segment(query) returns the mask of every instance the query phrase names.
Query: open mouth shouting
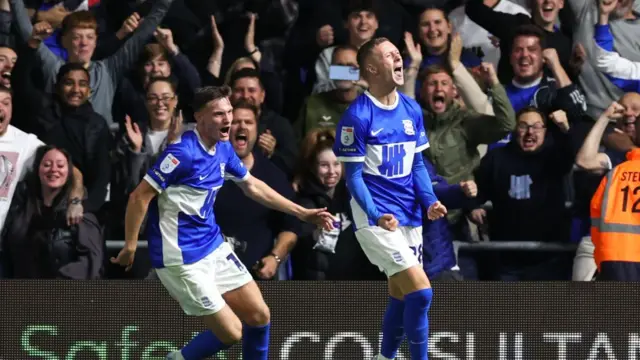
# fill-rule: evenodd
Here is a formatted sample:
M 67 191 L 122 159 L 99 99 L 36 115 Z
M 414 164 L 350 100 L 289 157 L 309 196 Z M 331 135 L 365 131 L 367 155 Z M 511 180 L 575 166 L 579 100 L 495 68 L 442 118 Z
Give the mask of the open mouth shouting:
M 220 139 L 223 140 L 229 140 L 230 129 L 230 125 L 227 125 L 220 128 Z
M 238 150 L 246 148 L 248 143 L 248 137 L 246 133 L 247 132 L 239 132 L 235 135 L 234 140 L 235 146 Z
M 445 111 L 446 111 L 447 105 L 446 97 L 444 93 L 440 92 L 432 95 L 431 103 L 432 111 L 436 113 L 441 113 Z
M 537 138 L 535 134 L 528 133 L 523 135 L 522 136 L 522 146 L 524 150 L 533 150 L 537 147 L 538 143 Z

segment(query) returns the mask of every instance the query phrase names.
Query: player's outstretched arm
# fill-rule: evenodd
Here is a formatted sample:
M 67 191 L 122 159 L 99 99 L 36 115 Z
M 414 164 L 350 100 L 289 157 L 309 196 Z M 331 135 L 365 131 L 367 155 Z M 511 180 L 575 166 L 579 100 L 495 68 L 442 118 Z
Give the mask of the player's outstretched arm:
M 143 180 L 131 194 L 128 201 L 125 217 L 125 246 L 119 253 L 117 258 L 111 258 L 111 262 L 126 267 L 127 272 L 131 268 L 137 246 L 140 229 L 148 210 L 149 205 L 152 200 L 158 193 L 156 189 L 150 185 L 149 181 Z
M 241 188 L 245 195 L 257 202 L 269 208 L 295 216 L 301 220 L 306 222 L 313 223 L 328 230 L 332 230 L 333 219 L 332 215 L 326 211 L 326 208 L 318 209 L 307 209 L 285 198 L 262 181 L 254 177 L 250 176 L 246 181 L 235 183 Z

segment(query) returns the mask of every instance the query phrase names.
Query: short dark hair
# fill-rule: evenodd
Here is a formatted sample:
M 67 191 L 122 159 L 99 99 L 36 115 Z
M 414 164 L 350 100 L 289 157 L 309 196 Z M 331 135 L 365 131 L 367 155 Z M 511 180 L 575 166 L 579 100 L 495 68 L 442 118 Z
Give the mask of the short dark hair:
M 547 117 L 545 113 L 539 109 L 533 106 L 528 105 L 530 106 L 526 106 L 518 111 L 516 114 L 516 121 L 523 115 L 529 113 L 535 113 L 539 115 L 546 126 L 547 122 Z
M 382 37 L 377 37 L 379 38 L 374 38 L 364 43 L 359 49 L 357 53 L 357 62 L 361 70 L 361 74 L 365 69 L 366 63 L 376 47 L 382 43 L 390 41 L 388 38 Z
M 84 72 L 90 81 L 90 75 L 87 69 L 80 63 L 74 62 L 69 63 L 65 63 L 59 70 L 56 76 L 56 87 L 62 84 L 63 78 L 69 73 L 73 71 L 80 71 Z
M 357 13 L 363 11 L 367 11 L 373 13 L 378 19 L 378 9 L 379 7 L 376 0 L 349 0 L 345 1 L 343 0 L 344 4 L 342 8 L 342 17 L 343 21 L 347 21 L 353 13 Z
M 243 68 L 233 73 L 228 84 L 232 87 L 234 87 L 236 81 L 242 78 L 253 78 L 257 79 L 260 87 L 264 90 L 264 85 L 263 85 L 260 73 L 258 70 L 251 68 Z
M 418 77 L 419 81 L 424 82 L 429 76 L 440 73 L 445 73 L 451 77 L 453 79 L 453 75 L 449 68 L 443 65 L 439 64 L 432 64 L 420 71 L 420 73 Z
M 234 111 L 238 109 L 243 109 L 250 110 L 254 115 L 257 122 L 258 116 L 258 108 L 254 105 L 248 101 L 244 99 L 240 99 L 232 104 L 234 109 Z
M 224 98 L 228 98 L 231 94 L 231 89 L 227 85 L 223 86 L 209 86 L 200 88 L 196 90 L 193 100 L 192 104 L 192 108 L 194 112 L 198 112 L 202 110 L 209 102 L 220 99 Z
M 358 49 L 354 46 L 349 44 L 342 44 L 344 45 L 340 45 L 336 46 L 333 52 L 331 62 L 333 63 L 334 60 L 338 53 L 342 51 L 352 51 L 356 53 L 357 54 L 358 53 Z
M 543 29 L 536 25 L 530 24 L 526 24 L 517 27 L 514 34 L 513 41 L 519 37 L 538 37 L 542 50 L 546 48 L 546 37 L 545 33 Z

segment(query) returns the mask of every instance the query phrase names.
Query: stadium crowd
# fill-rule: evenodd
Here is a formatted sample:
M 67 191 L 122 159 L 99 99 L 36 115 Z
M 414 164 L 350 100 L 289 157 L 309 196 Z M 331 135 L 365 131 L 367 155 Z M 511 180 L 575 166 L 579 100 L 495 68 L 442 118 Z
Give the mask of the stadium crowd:
M 226 239 L 256 279 L 347 280 L 382 280 L 385 276 L 367 260 L 355 238 L 343 169 L 332 150 L 336 125 L 348 105 L 368 88 L 366 81 L 341 79 L 332 73 L 336 66 L 358 67 L 357 48 L 374 37 L 386 37 L 403 50 L 405 83 L 400 90 L 421 104 L 430 147 L 422 153 L 438 197 L 451 211 L 448 217 L 432 222 L 424 218 L 422 261 L 431 280 L 591 280 L 596 272 L 589 226 L 589 202 L 605 172 L 623 161 L 636 140 L 636 122 L 640 107 L 640 0 L 27 0 L 0 0 L 0 278 L 49 278 L 90 279 L 131 277 L 109 263 L 106 239 L 124 239 L 124 214 L 128 197 L 167 143 L 174 141 L 194 122 L 191 104 L 197 87 L 229 85 L 234 108 L 230 142 L 249 171 L 285 196 L 308 208 L 327 207 L 336 218 L 333 231 L 322 230 L 248 200 L 232 182 L 226 182 L 216 199 L 214 211 Z M 453 240 L 468 242 L 532 241 L 577 244 L 577 252 L 457 252 Z M 138 257 L 136 276 L 146 276 L 150 268 Z

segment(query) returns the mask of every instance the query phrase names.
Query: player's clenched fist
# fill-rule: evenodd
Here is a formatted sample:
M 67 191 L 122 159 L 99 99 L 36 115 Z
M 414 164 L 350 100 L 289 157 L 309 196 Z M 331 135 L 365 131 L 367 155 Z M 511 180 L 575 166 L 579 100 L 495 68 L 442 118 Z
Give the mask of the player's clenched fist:
M 445 206 L 438 201 L 437 201 L 431 205 L 428 210 L 428 214 L 427 215 L 429 220 L 436 220 L 443 217 L 447 214 L 447 210 Z
M 398 225 L 398 221 L 393 215 L 389 214 L 384 214 L 379 218 L 377 222 L 378 226 L 388 231 L 394 231 L 396 230 Z

